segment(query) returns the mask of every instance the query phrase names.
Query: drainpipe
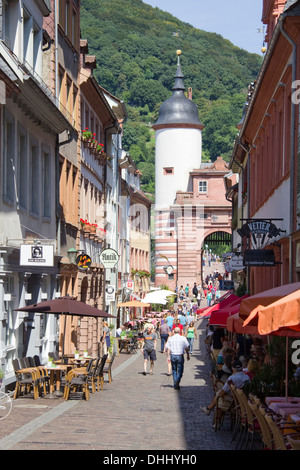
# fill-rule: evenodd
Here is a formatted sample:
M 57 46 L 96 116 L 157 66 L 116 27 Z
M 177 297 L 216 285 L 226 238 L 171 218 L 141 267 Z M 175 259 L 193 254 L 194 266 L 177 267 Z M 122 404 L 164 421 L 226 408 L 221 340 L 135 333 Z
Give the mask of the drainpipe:
M 290 159 L 290 212 L 289 245 L 289 257 L 290 261 L 289 272 L 289 282 L 292 283 L 293 281 L 293 265 L 292 234 L 294 230 L 294 224 L 295 190 L 295 180 L 294 176 L 295 170 L 295 122 L 296 106 L 292 100 L 291 105 L 291 131 L 290 138 L 291 142 Z M 280 23 L 280 30 L 283 35 L 288 41 L 291 45 L 293 50 L 292 53 L 292 83 L 294 83 L 296 79 L 296 62 L 297 46 L 293 39 L 287 34 L 283 27 L 283 17 Z

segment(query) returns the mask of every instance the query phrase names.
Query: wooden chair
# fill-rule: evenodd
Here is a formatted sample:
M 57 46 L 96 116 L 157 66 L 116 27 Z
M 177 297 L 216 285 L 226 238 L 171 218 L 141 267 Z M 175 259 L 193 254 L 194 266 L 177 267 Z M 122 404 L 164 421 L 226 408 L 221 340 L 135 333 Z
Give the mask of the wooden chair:
M 273 445 L 272 436 L 269 427 L 263 414 L 259 411 L 259 406 L 255 403 L 249 403 L 249 405 L 257 420 L 260 426 L 261 433 L 262 445 L 263 449 L 268 450 L 272 450 Z
M 114 352 L 111 358 L 112 359 L 107 360 L 106 364 L 107 364 L 103 369 L 103 374 L 108 374 L 108 380 L 110 384 L 112 381 L 112 373 L 111 371 L 114 360 L 116 356 L 116 352 L 115 354 Z
M 266 413 L 265 417 L 268 424 L 273 437 L 274 443 L 274 449 L 277 450 L 289 450 L 288 434 L 294 436 L 291 438 L 294 438 L 300 436 L 300 433 L 296 433 L 294 430 L 291 434 L 286 431 L 293 429 L 293 430 L 297 427 L 293 425 L 293 428 L 286 427 L 286 424 L 280 424 L 274 420 L 273 416 Z M 283 432 L 284 429 L 284 434 Z
M 258 435 L 261 436 L 261 432 L 260 425 L 257 419 L 255 414 L 253 413 L 252 409 L 249 405 L 249 402 L 247 397 L 242 389 L 236 389 L 236 392 L 243 404 L 244 408 L 246 412 L 247 420 L 247 433 L 246 438 L 245 449 L 247 449 L 249 435 L 251 438 L 251 445 L 250 450 L 252 450 L 254 445 L 254 439 L 256 434 L 260 434 Z
M 240 396 L 237 392 L 238 389 L 235 387 L 233 383 L 232 382 L 229 386 L 232 393 L 235 396 L 238 403 L 239 413 L 239 434 L 236 445 L 236 451 L 239 447 L 242 448 L 247 431 L 248 428 L 247 413 L 246 409 L 242 400 Z
M 294 450 L 300 450 L 300 439 L 294 439 L 290 436 L 292 435 L 287 435 L 287 439 L 293 451 Z
M 33 398 L 36 399 L 39 397 L 39 381 L 35 369 L 27 368 L 21 368 L 18 359 L 14 359 L 12 362 L 16 379 L 16 383 L 14 395 L 13 399 L 19 398 L 20 394 L 27 393 L 32 389 L 33 391 Z

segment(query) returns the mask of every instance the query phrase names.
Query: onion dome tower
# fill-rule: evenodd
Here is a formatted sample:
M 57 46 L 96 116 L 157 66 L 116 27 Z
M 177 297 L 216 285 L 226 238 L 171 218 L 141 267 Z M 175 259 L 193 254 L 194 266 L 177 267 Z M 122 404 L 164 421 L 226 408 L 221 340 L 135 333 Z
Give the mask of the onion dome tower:
M 177 51 L 178 60 L 172 96 L 163 103 L 160 108 L 158 120 L 153 127 L 155 131 L 156 139 L 155 164 L 156 210 L 164 210 L 175 202 L 176 194 L 177 191 L 190 191 L 190 178 L 189 174 L 193 169 L 200 168 L 201 163 L 202 141 L 202 130 L 205 126 L 199 121 L 197 105 L 185 95 L 185 87 L 183 81 L 184 76 L 181 69 L 180 59 L 181 51 Z

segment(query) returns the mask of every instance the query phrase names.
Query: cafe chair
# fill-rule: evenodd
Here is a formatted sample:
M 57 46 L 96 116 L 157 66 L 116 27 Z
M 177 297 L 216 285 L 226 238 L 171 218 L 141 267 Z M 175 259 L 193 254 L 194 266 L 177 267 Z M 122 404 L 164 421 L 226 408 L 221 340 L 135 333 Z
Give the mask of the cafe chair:
M 116 353 L 113 353 L 112 357 L 106 362 L 106 366 L 103 369 L 103 374 L 107 374 L 108 376 L 108 380 L 110 384 L 112 381 L 112 373 L 111 371 L 114 360 L 116 356 Z
M 290 436 L 292 435 L 287 435 L 287 439 L 293 451 L 294 450 L 300 450 L 300 439 L 294 439 Z
M 290 450 L 290 445 L 288 441 L 288 436 L 291 435 L 295 438 L 300 436 L 300 433 L 296 433 L 295 430 L 298 426 L 288 427 L 287 428 L 286 424 L 277 422 L 274 420 L 273 416 L 266 413 L 265 417 L 268 424 L 273 437 L 274 442 L 273 446 L 274 450 Z M 288 432 L 289 429 L 292 432 Z
M 262 448 L 265 450 L 272 450 L 273 444 L 272 435 L 266 420 L 264 416 L 259 410 L 258 405 L 255 403 L 249 403 L 249 405 L 258 422 L 260 426 L 262 444 Z
M 83 397 L 85 397 L 86 401 L 90 400 L 89 399 L 89 396 L 88 379 L 87 375 L 83 371 L 80 375 L 80 371 L 76 373 L 76 369 L 71 369 L 66 376 L 66 382 L 65 384 L 63 397 L 66 401 L 67 400 L 69 399 L 70 391 L 73 392 L 81 392 Z
M 33 398 L 36 399 L 39 397 L 39 382 L 36 371 L 35 369 L 21 368 L 20 364 L 17 358 L 12 361 L 12 362 L 16 380 L 16 384 L 13 399 L 17 398 L 22 394 L 29 393 L 32 388 L 33 391 Z
M 103 376 L 103 370 L 108 356 L 106 353 L 99 361 L 91 378 L 92 392 L 93 393 L 100 390 L 100 387 L 102 391 L 103 389 L 103 385 L 104 381 Z
M 130 352 L 137 354 L 138 344 L 138 338 L 136 337 L 132 337 L 134 338 L 131 338 L 126 347 L 128 353 L 132 353 Z
M 251 445 L 250 450 L 252 450 L 254 445 L 255 436 L 257 435 L 261 436 L 261 432 L 260 425 L 251 407 L 250 406 L 248 399 L 243 390 L 244 389 L 238 389 L 237 387 L 236 392 L 243 404 L 246 413 L 247 423 L 247 432 L 246 436 L 245 449 L 247 449 L 249 436 L 250 438 L 251 436 Z
M 39 378 L 40 387 L 43 391 L 44 395 L 46 395 L 47 391 L 48 389 L 48 392 L 50 388 L 49 381 L 50 383 L 50 378 L 48 375 L 47 371 L 42 367 L 37 365 L 36 360 L 32 357 L 27 357 L 29 358 L 25 358 L 29 365 L 29 367 L 34 368 L 37 370 L 38 380 Z

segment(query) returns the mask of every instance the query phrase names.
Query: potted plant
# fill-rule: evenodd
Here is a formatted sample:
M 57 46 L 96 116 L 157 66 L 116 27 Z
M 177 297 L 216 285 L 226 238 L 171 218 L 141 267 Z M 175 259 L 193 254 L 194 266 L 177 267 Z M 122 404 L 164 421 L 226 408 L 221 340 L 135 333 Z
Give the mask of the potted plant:
M 82 218 L 80 218 L 80 225 L 83 230 L 85 226 L 87 224 L 87 220 L 86 220 Z
M 88 351 L 86 350 L 84 350 L 83 356 L 86 357 L 88 356 Z
M 90 232 L 92 233 L 96 233 L 97 225 L 98 224 L 90 224 Z
M 88 127 L 86 127 L 85 130 L 82 130 L 82 138 L 84 141 L 88 141 L 92 139 L 92 132 L 88 130 Z
M 48 367 L 53 367 L 53 358 L 52 357 L 48 357 Z
M 75 350 L 75 356 L 74 354 L 75 359 L 78 359 L 79 357 L 79 351 L 77 350 Z

